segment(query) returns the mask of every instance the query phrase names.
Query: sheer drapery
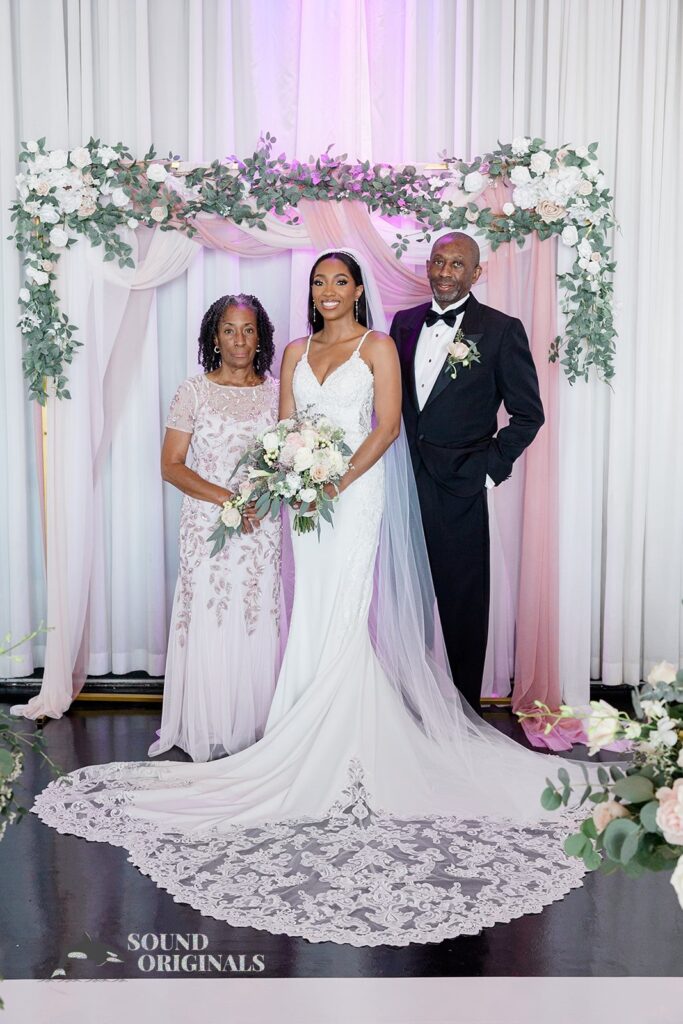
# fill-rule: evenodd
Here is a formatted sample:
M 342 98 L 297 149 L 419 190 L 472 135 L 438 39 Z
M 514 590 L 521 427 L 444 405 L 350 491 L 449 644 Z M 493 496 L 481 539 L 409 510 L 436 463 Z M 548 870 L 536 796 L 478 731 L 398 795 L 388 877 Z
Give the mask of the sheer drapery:
M 545 137 L 550 143 L 599 141 L 602 165 L 614 188 L 622 233 L 616 237 L 619 346 L 614 392 L 596 382 L 571 388 L 558 376 L 560 683 L 567 701 L 585 701 L 589 676 L 614 683 L 639 679 L 657 659 L 680 660 L 683 494 L 681 385 L 683 372 L 674 317 L 676 176 L 681 165 L 681 13 L 676 1 L 613 0 L 600 4 L 530 0 L 516 3 L 437 0 L 355 0 L 344 5 L 203 0 L 124 0 L 114 6 L 99 0 L 75 0 L 39 7 L 14 0 L 0 8 L 3 148 L 0 157 L 0 216 L 7 236 L 18 140 L 46 135 L 51 146 L 76 146 L 92 134 L 108 141 L 122 139 L 140 153 L 153 143 L 193 160 L 250 150 L 260 129 L 269 128 L 285 151 L 304 159 L 333 142 L 351 155 L 390 161 L 430 160 L 442 149 L 469 157 L 521 132 Z M 309 255 L 295 251 L 278 256 L 239 258 L 224 252 L 205 252 L 155 296 L 144 345 L 148 360 L 103 468 L 98 509 L 106 509 L 134 450 L 152 465 L 163 410 L 178 380 L 194 369 L 195 328 L 206 304 L 218 294 L 238 286 L 261 295 L 278 326 L 278 344 L 303 331 L 301 297 Z M 0 514 L 0 623 L 17 637 L 46 615 L 34 411 L 24 403 L 15 302 L 20 263 L 10 244 L 3 240 L 0 269 L 4 301 L 0 469 L 9 484 Z M 136 475 L 121 507 L 95 517 L 102 536 L 99 592 L 104 602 L 90 617 L 91 655 L 101 671 L 120 664 L 147 669 L 157 655 L 156 623 L 165 616 L 175 573 L 176 495 L 163 494 L 161 558 L 167 586 L 149 620 L 144 580 L 134 589 L 140 604 L 127 608 L 140 562 L 127 540 L 130 508 L 142 509 L 141 478 Z M 43 660 L 41 639 L 20 665 L 1 660 L 0 675 L 25 674 Z M 129 588 L 112 585 L 114 553 Z M 128 632 L 139 611 L 145 624 L 142 639 Z M 496 513 L 494 531 L 503 536 L 512 524 Z M 77 502 L 80 480 L 67 481 Z

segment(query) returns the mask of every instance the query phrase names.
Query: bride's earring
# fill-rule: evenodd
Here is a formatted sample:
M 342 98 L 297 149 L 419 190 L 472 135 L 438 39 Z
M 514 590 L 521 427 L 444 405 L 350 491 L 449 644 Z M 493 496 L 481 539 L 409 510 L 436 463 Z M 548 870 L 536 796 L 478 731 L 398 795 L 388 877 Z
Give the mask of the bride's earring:
M 315 325 L 317 317 L 317 309 L 315 305 L 316 304 L 313 304 L 312 323 L 314 325 Z
M 356 298 L 354 306 L 355 316 L 355 320 L 358 321 L 359 307 L 359 300 L 357 299 Z

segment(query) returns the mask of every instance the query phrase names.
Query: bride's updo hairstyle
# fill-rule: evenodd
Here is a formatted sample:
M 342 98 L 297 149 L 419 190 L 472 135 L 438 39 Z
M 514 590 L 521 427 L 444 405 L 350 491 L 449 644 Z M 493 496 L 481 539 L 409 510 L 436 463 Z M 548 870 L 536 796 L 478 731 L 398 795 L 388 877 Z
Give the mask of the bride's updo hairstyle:
M 312 286 L 317 268 L 324 260 L 333 259 L 341 261 L 347 268 L 356 285 L 364 285 L 361 270 L 355 258 L 344 250 L 336 250 L 322 253 L 316 260 L 312 267 L 309 277 L 308 310 L 308 321 L 312 331 L 318 330 L 321 325 L 320 313 L 317 317 L 312 297 Z M 358 311 L 357 320 L 363 327 L 371 327 L 372 325 L 369 319 L 365 291 L 365 289 L 358 301 Z
M 256 314 L 258 342 L 258 348 L 253 361 L 254 372 L 261 377 L 270 369 L 274 356 L 274 327 L 263 306 L 255 295 L 240 293 L 233 295 L 225 295 L 216 300 L 208 309 L 203 317 L 198 342 L 198 361 L 207 373 L 218 368 L 221 363 L 220 353 L 214 352 L 219 322 L 226 309 L 231 306 L 237 306 L 254 310 Z

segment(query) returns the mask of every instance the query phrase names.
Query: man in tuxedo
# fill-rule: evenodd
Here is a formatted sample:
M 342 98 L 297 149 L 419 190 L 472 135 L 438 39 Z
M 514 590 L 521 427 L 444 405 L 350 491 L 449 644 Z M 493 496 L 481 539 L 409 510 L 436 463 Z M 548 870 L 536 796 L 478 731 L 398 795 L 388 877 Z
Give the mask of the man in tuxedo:
M 521 321 L 480 303 L 469 291 L 480 277 L 479 248 L 473 237 L 454 231 L 436 240 L 426 265 L 434 301 L 396 313 L 390 331 L 399 351 L 403 383 L 403 416 L 415 474 L 428 553 L 449 661 L 456 687 L 475 710 L 480 711 L 480 697 L 488 630 L 489 604 L 489 543 L 487 490 L 509 478 L 514 462 L 531 442 L 544 421 L 535 368 Z M 479 354 L 479 361 L 449 363 L 449 344 L 461 340 Z M 509 424 L 497 433 L 497 413 L 502 401 L 510 417 Z

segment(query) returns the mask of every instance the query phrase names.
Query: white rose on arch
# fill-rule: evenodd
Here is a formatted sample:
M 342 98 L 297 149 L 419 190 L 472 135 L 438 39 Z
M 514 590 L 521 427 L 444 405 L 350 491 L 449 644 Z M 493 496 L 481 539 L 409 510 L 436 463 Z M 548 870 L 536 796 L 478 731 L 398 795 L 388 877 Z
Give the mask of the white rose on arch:
M 151 218 L 156 222 L 159 223 L 166 219 L 167 213 L 167 208 L 164 206 L 156 206 L 151 209 L 150 214 Z
M 85 147 L 77 147 L 70 152 L 70 161 L 72 165 L 79 169 L 82 169 L 91 163 L 91 158 L 89 150 Z
M 102 164 L 106 167 L 110 163 L 117 158 L 117 152 L 112 147 L 106 146 L 98 148 L 97 154 Z
M 51 245 L 55 248 L 64 248 L 69 240 L 69 236 L 63 228 L 59 226 L 55 226 L 50 232 L 49 238 Z
M 465 191 L 472 193 L 481 191 L 485 186 L 487 181 L 486 177 L 476 170 L 467 174 L 464 179 L 463 186 Z
M 546 151 L 542 150 L 531 155 L 530 162 L 531 170 L 537 175 L 543 175 L 550 169 L 551 163 L 551 157 Z
M 531 179 L 529 168 L 523 165 L 520 165 L 513 168 L 510 174 L 510 179 L 515 186 L 522 186 L 528 184 Z
M 118 187 L 112 190 L 111 198 L 113 205 L 119 208 L 123 208 L 129 204 L 129 197 L 123 188 Z
M 591 246 L 587 239 L 584 238 L 578 245 L 577 249 L 579 256 L 585 259 L 590 259 L 592 252 Z
M 36 284 L 40 286 L 48 283 L 49 277 L 47 273 L 34 267 L 30 266 L 26 268 L 26 276 Z
M 562 242 L 566 245 L 571 247 L 576 245 L 578 241 L 578 229 L 573 225 L 568 225 L 563 230 L 561 236 Z
M 41 222 L 49 224 L 58 224 L 61 218 L 60 214 L 56 207 L 51 204 L 43 204 L 41 207 L 38 215 Z
M 510 217 L 514 214 L 516 208 L 513 203 L 508 202 L 503 205 L 502 211 L 505 216 Z
M 517 136 L 512 139 L 511 147 L 512 153 L 516 156 L 523 156 L 528 152 L 531 141 L 529 137 Z
M 166 168 L 162 164 L 156 163 L 151 163 L 148 167 L 146 173 L 148 180 L 161 183 L 165 181 L 168 175 Z
M 534 209 L 538 201 L 538 195 L 536 189 L 530 185 L 519 186 L 514 189 L 512 198 L 515 205 L 523 209 Z
M 48 156 L 49 167 L 53 169 L 60 169 L 66 167 L 68 160 L 67 152 L 58 149 L 50 152 Z

